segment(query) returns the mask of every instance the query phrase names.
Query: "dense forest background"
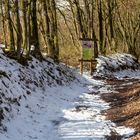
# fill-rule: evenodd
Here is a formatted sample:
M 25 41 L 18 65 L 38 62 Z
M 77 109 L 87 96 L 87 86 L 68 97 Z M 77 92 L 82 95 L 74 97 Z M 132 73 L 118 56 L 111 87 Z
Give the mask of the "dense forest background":
M 93 40 L 94 52 L 94 56 L 95 58 L 100 54 L 106 55 L 111 53 L 122 52 L 130 53 L 139 59 L 140 55 L 140 0 L 0 0 L 0 44 L 5 44 L 5 52 L 19 61 L 23 57 L 28 59 L 31 53 L 37 58 L 42 59 L 42 55 L 45 53 L 50 57 L 54 59 L 56 62 L 61 61 L 67 64 L 75 66 L 77 65 L 78 61 L 74 61 L 81 57 L 81 43 L 80 38 L 89 38 Z

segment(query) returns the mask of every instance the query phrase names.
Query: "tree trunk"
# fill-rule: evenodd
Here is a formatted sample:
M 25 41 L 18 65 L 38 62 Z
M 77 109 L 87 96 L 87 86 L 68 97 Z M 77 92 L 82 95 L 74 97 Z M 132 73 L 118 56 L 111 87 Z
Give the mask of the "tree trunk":
M 28 42 L 28 37 L 29 37 L 27 33 L 28 32 L 27 27 L 28 29 L 27 20 L 27 15 L 28 5 L 28 1 L 22 0 L 21 3 L 22 11 L 23 17 L 22 15 L 23 25 L 23 42 L 22 46 L 24 50 L 25 48 L 27 52 L 27 47 L 28 45 L 27 40 Z
M 7 47 L 7 41 L 6 37 L 5 24 L 4 14 L 3 10 L 4 4 L 3 6 L 3 1 L 1 0 L 0 2 L 0 6 L 2 19 L 2 23 L 3 35 L 4 43 L 6 49 Z
M 42 59 L 42 55 L 40 51 L 39 41 L 38 32 L 37 18 L 37 14 L 36 5 L 37 0 L 31 0 L 31 31 L 32 29 L 31 36 L 31 45 L 35 46 L 34 47 L 33 54 L 36 58 Z
M 100 52 L 101 54 L 105 54 L 104 51 L 105 51 L 104 48 L 104 33 L 103 20 L 102 6 L 102 0 L 99 0 L 98 7 L 98 12 L 99 26 L 99 37 L 100 41 L 99 39 L 100 48 Z
M 14 34 L 12 23 L 11 17 L 10 14 L 10 1 L 8 0 L 4 1 L 6 2 L 6 9 L 8 24 L 8 28 L 10 36 L 10 49 L 11 51 L 15 51 L 15 47 Z
M 94 58 L 95 60 L 98 56 L 98 46 L 97 39 L 94 27 L 94 1 L 92 0 L 92 8 L 91 17 L 92 21 L 91 25 L 92 33 L 92 37 L 94 41 Z
M 17 47 L 17 59 L 20 59 L 21 53 L 21 38 L 22 40 L 21 31 L 21 27 L 19 13 L 19 4 L 18 0 L 15 1 L 16 17 L 16 21 L 17 33 L 16 31 L 17 39 L 17 45 L 16 43 Z
M 50 57 L 56 61 L 58 62 L 59 56 L 59 52 L 58 37 L 58 33 L 57 20 L 56 5 L 55 0 L 42 0 L 43 8 L 45 13 L 45 17 L 46 33 L 47 39 L 48 49 L 48 53 L 49 57 Z
M 54 59 L 57 63 L 59 59 L 59 52 L 58 37 L 58 32 L 57 28 L 58 30 L 57 25 L 57 15 L 56 8 L 56 4 L 55 0 L 51 0 L 52 12 L 53 18 L 53 20 L 52 24 L 53 22 L 52 31 L 53 43 L 55 50 Z

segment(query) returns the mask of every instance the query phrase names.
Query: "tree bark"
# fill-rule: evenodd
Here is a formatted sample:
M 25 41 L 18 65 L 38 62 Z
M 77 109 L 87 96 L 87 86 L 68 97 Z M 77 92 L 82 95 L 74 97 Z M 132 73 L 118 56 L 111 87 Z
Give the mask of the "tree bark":
M 18 0 L 15 1 L 16 17 L 16 21 L 17 33 L 16 31 L 17 39 L 17 44 L 16 42 L 17 48 L 17 59 L 20 59 L 21 53 L 21 38 L 22 40 L 21 31 L 21 27 L 19 13 L 19 4 Z
M 33 54 L 36 58 L 42 59 L 42 55 L 40 51 L 39 41 L 38 32 L 37 17 L 37 13 L 36 6 L 37 0 L 31 0 L 31 32 L 32 30 L 31 35 L 31 45 L 35 46 L 34 47 Z
M 6 9 L 8 24 L 8 28 L 10 36 L 10 49 L 11 51 L 15 51 L 15 47 L 14 34 L 12 23 L 10 12 L 10 1 L 8 0 L 4 1 L 6 2 Z

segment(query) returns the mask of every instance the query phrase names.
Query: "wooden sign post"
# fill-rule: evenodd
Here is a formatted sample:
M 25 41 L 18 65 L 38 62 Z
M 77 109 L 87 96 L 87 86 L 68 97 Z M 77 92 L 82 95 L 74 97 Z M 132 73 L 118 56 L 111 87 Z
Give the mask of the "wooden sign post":
M 94 59 L 93 52 L 93 44 L 92 46 L 93 39 L 85 38 L 82 39 L 81 37 L 80 39 L 82 42 L 82 56 L 80 60 L 79 58 L 80 66 L 80 73 L 83 74 L 83 63 L 86 62 L 90 63 L 90 75 L 94 74 L 93 73 L 93 69 L 95 68 L 93 68 L 96 64 L 96 60 Z

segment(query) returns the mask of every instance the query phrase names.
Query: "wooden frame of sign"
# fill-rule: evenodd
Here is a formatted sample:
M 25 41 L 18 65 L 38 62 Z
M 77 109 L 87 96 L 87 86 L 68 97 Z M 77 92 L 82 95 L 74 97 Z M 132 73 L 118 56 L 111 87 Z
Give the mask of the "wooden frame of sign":
M 97 61 L 96 63 L 96 60 L 89 60 L 79 59 L 80 65 L 80 72 L 82 76 L 83 72 L 83 63 L 86 62 L 90 63 L 90 75 L 92 75 L 95 69 Z
M 79 58 L 80 66 L 80 73 L 83 74 L 83 63 L 86 62 L 90 63 L 90 75 L 92 75 L 94 70 L 95 70 L 96 64 L 96 60 L 92 59 L 85 59 L 81 58 L 80 60 Z M 93 39 L 89 38 L 79 38 L 80 41 L 95 41 Z M 82 57 L 83 57 L 83 56 L 82 55 Z
M 90 38 L 79 38 L 79 40 L 84 41 L 94 41 L 94 39 Z

